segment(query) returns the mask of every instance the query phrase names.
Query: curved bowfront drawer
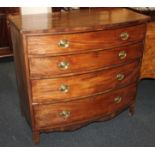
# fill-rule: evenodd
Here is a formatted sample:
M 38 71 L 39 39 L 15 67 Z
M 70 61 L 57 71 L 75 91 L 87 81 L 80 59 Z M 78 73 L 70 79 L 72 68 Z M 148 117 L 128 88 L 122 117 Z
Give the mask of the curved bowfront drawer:
M 120 86 L 127 85 L 136 81 L 137 81 L 139 74 L 139 61 L 135 61 L 135 62 L 129 64 L 123 65 L 123 66 L 111 69 L 98 71 L 90 73 L 73 76 L 63 77 L 50 79 L 32 80 L 32 98 L 34 103 L 51 102 L 57 102 L 65 100 L 68 100 L 85 96 L 87 96 L 98 93 L 105 92 Z
M 28 48 L 27 46 L 28 52 L 28 53 L 33 55 L 42 54 L 49 55 L 47 54 L 56 55 L 74 53 L 78 53 L 82 51 L 89 50 L 98 49 L 102 49 L 111 48 L 117 46 L 117 47 L 124 44 L 131 43 L 143 40 L 145 36 L 145 31 L 146 27 L 145 24 L 141 24 L 143 25 L 138 25 L 130 27 L 125 27 L 117 29 L 108 30 L 92 32 L 82 33 L 73 34 L 55 35 L 44 35 L 30 36 L 27 38 Z
M 54 77 L 66 74 L 72 74 L 81 72 L 85 72 L 96 69 L 104 67 L 112 66 L 121 64 L 138 58 L 142 56 L 142 52 L 143 48 L 142 42 L 138 44 L 134 44 L 129 46 L 125 46 L 113 49 L 108 50 L 91 52 L 83 54 L 78 54 L 62 56 L 50 57 L 31 57 L 29 58 L 30 70 L 30 74 L 31 78 L 45 78 Z
M 66 126 L 70 124 L 74 124 L 79 122 L 83 122 L 89 120 L 97 118 L 105 117 L 110 114 L 114 114 L 118 111 L 121 110 L 126 107 L 130 104 L 135 100 L 136 86 L 135 84 L 130 85 L 130 86 L 113 91 L 108 93 L 95 96 L 79 100 L 77 100 L 65 103 L 42 105 L 37 105 L 33 106 L 34 110 L 35 120 L 35 125 L 37 128 L 41 128 L 60 127 Z

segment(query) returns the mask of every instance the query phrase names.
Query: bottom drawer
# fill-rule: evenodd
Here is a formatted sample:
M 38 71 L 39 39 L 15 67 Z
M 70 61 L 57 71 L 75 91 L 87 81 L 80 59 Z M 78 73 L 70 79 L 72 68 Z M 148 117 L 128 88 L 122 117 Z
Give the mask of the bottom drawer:
M 135 84 L 130 85 L 130 86 L 112 91 L 108 93 L 94 96 L 88 98 L 61 103 L 55 104 L 34 105 L 35 124 L 36 128 L 41 128 L 64 127 L 68 125 L 86 121 L 90 120 L 96 117 L 103 117 L 107 115 L 111 114 L 127 106 L 135 99 L 136 89 L 136 84 Z

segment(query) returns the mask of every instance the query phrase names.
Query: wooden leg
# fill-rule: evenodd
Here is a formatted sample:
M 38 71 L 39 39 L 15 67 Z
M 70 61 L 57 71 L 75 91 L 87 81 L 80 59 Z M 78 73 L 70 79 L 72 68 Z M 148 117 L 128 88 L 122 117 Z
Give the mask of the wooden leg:
M 37 144 L 40 142 L 40 132 L 38 131 L 33 131 L 32 134 L 32 138 L 34 143 Z
M 129 106 L 129 116 L 133 116 L 135 112 L 135 104 L 133 104 Z

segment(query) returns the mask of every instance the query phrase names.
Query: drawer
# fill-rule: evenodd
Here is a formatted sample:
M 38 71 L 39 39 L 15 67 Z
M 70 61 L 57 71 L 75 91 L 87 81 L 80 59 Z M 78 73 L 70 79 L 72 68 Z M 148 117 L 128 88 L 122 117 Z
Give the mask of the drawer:
M 108 50 L 91 52 L 83 54 L 78 54 L 62 56 L 46 57 L 30 57 L 29 60 L 30 68 L 30 72 L 31 78 L 39 78 L 44 77 L 42 78 L 49 77 L 55 77 L 57 76 L 71 73 L 71 74 L 80 72 L 84 72 L 96 69 L 113 65 L 117 65 L 133 60 L 142 56 L 142 53 L 143 47 L 142 43 L 138 43 L 140 44 L 136 44 L 130 45 Z
M 74 53 L 79 53 L 79 52 L 87 50 L 100 49 L 113 48 L 111 47 L 119 46 L 125 44 L 139 41 L 144 39 L 145 35 L 145 31 L 146 27 L 145 24 L 141 24 L 143 25 L 138 25 L 130 27 L 126 27 L 117 29 L 108 30 L 92 32 L 71 34 L 57 35 L 39 35 L 29 36 L 27 39 L 28 48 L 28 53 L 33 55 L 38 54 L 49 54 L 56 55 Z
M 35 126 L 38 128 L 63 127 L 64 125 L 64 127 L 70 124 L 75 124 L 77 123 L 86 121 L 97 118 L 105 117 L 110 114 L 115 113 L 119 110 L 121 110 L 124 108 L 128 107 L 135 99 L 136 90 L 136 86 L 137 85 L 133 84 L 129 86 L 124 88 L 123 88 L 104 94 L 96 95 L 96 96 L 78 100 L 75 100 L 70 102 L 55 104 L 35 105 L 33 106 L 35 118 Z
M 111 69 L 106 70 L 102 70 L 90 73 L 73 76 L 64 77 L 49 79 L 32 80 L 32 99 L 34 103 L 50 102 L 57 102 L 67 100 L 84 97 L 87 96 L 94 94 L 108 91 L 117 87 L 119 87 L 137 81 L 137 80 L 139 76 L 139 70 L 140 64 L 139 66 L 139 61 L 135 61 L 135 62 Z

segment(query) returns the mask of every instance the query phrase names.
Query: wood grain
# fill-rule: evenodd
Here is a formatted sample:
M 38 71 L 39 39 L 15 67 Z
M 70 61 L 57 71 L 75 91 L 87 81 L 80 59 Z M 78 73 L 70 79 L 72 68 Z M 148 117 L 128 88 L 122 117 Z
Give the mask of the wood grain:
M 22 33 L 31 34 L 50 33 L 54 34 L 67 33 L 72 33 L 94 31 L 116 28 L 136 25 L 147 22 L 150 18 L 147 16 L 140 14 L 134 12 L 124 8 L 114 8 L 108 9 L 102 8 L 104 9 L 95 9 L 75 10 L 71 11 L 68 13 L 57 13 L 47 14 L 29 15 L 15 16 L 11 16 L 9 17 L 11 21 L 17 29 L 21 30 Z
M 19 96 L 21 111 L 22 115 L 24 115 L 29 124 L 32 126 L 33 118 L 30 116 L 32 116 L 31 109 L 31 103 L 29 101 L 29 97 L 30 97 L 28 93 L 27 77 L 27 73 L 28 73 L 26 69 L 25 57 L 24 52 L 23 46 L 24 46 L 22 41 L 22 37 L 17 29 L 13 26 L 11 26 L 11 34 L 13 43 L 14 57 L 16 73 L 17 84 L 18 88 Z
M 155 78 L 155 45 L 154 47 L 155 43 L 155 22 L 151 22 L 147 24 L 147 30 L 145 44 L 145 48 L 143 57 L 142 62 L 141 73 L 141 77 L 140 77 L 141 79 L 148 78 Z
M 28 53 L 33 55 L 38 54 L 47 55 L 51 54 L 54 55 L 67 54 L 74 53 L 78 53 L 81 51 L 96 49 L 105 49 L 111 47 L 115 47 L 120 46 L 124 44 L 134 43 L 135 42 L 142 41 L 145 36 L 145 33 L 146 25 L 144 24 L 140 25 L 139 25 L 131 27 L 126 27 L 118 29 L 101 31 L 85 33 L 75 34 L 62 35 L 58 35 L 30 36 L 27 41 L 28 43 Z M 59 41 L 61 40 L 64 39 L 68 41 L 69 43 L 69 47 L 67 48 L 60 48 L 58 45 Z M 126 40 L 122 40 L 120 36 L 122 32 L 126 32 L 129 34 L 129 38 Z M 38 43 L 40 44 L 35 44 Z
M 67 100 L 73 99 L 85 96 L 89 96 L 94 94 L 108 91 L 117 87 L 120 87 L 124 85 L 129 85 L 127 84 L 135 82 L 138 80 L 139 74 L 139 68 L 140 66 L 138 61 L 133 62 L 133 63 L 121 66 L 121 67 L 111 69 L 98 71 L 86 74 L 79 75 L 52 79 L 50 79 L 32 80 L 32 98 L 34 103 L 44 103 L 48 102 L 52 103 Z M 59 90 L 62 84 L 66 85 L 69 87 L 69 91 L 66 93 L 62 92 Z M 116 78 L 119 73 L 124 74 L 125 78 L 124 79 L 120 81 Z
M 36 128 L 53 128 L 57 126 L 59 126 L 63 127 L 68 125 L 77 123 L 81 121 L 82 122 L 90 120 L 98 116 L 99 117 L 105 116 L 115 112 L 124 107 L 130 104 L 135 98 L 136 87 L 134 83 L 128 87 L 123 88 L 106 94 L 98 95 L 94 97 L 87 98 L 82 100 L 78 100 L 70 102 L 57 104 L 54 104 L 34 106 L 35 119 L 36 123 Z M 70 116 L 66 119 L 62 117 L 58 114 L 64 110 L 68 111 L 70 112 Z M 115 103 L 114 99 L 119 96 L 123 97 L 122 98 L 122 101 L 119 103 Z
M 30 74 L 32 79 L 41 78 L 48 78 L 66 75 L 71 74 L 71 75 L 84 72 L 91 71 L 97 69 L 103 68 L 104 67 L 106 68 L 110 66 L 120 65 L 121 64 L 135 60 L 143 55 L 142 54 L 143 48 L 143 44 L 141 43 L 137 43 L 139 44 L 133 44 L 128 46 L 124 46 L 113 49 L 103 50 L 79 54 L 60 56 L 52 57 L 31 57 L 29 58 L 30 70 Z M 66 62 L 69 64 L 68 69 L 63 70 L 58 65 L 62 62 Z M 121 51 L 125 51 L 127 55 L 124 59 L 119 58 L 119 54 Z

